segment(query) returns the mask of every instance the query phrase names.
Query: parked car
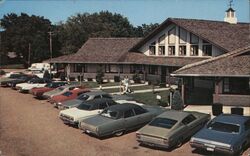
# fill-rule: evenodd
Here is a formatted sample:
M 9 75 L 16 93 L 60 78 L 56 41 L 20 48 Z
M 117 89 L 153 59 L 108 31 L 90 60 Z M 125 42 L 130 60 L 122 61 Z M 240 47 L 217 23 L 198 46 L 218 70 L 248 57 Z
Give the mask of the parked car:
M 59 116 L 66 124 L 78 125 L 80 121 L 90 116 L 96 115 L 97 114 L 101 111 L 107 107 L 117 104 L 111 99 L 106 98 L 102 98 L 100 99 L 95 99 L 87 101 L 82 102 L 80 105 L 74 108 L 69 109 L 60 111 Z
M 66 109 L 73 108 L 79 106 L 82 102 L 91 100 L 95 99 L 104 98 L 112 99 L 112 96 L 110 94 L 103 91 L 90 91 L 92 92 L 88 92 L 78 96 L 76 99 L 69 100 L 59 103 L 55 104 L 61 109 Z
M 147 105 L 140 106 L 135 104 L 125 103 L 126 104 L 122 104 L 111 106 L 105 109 L 99 114 L 95 116 L 82 120 L 79 124 L 79 128 L 83 130 L 85 133 L 92 134 L 98 137 L 102 137 L 112 135 L 119 136 L 123 135 L 126 131 L 135 129 L 139 128 L 143 126 L 149 122 L 156 116 L 166 111 L 166 109 L 162 107 L 152 106 L 145 106 Z
M 43 96 L 44 99 L 49 99 L 54 96 L 59 95 L 67 91 L 69 91 L 79 87 L 78 85 L 70 85 L 72 84 L 68 85 L 62 86 L 50 91 L 44 93 Z
M 88 89 L 83 89 L 77 88 L 75 89 L 74 89 L 70 91 L 65 92 L 62 94 L 54 96 L 50 99 L 50 103 L 54 104 L 56 108 L 57 107 L 60 106 L 63 101 L 65 101 L 77 98 L 79 96 L 84 93 L 90 92 L 90 90 Z
M 35 75 L 23 75 L 23 76 L 17 79 L 15 79 L 11 81 L 10 81 L 6 84 L 13 89 L 16 89 L 16 85 L 18 84 L 27 82 L 31 80 L 33 81 L 34 80 L 39 78 Z
M 137 140 L 140 144 L 143 144 L 155 147 L 166 148 L 174 147 L 175 146 L 180 147 L 178 146 L 182 145 L 183 141 L 191 137 L 192 136 L 204 126 L 210 119 L 210 115 L 208 114 L 201 113 L 197 112 L 188 112 L 184 111 L 168 110 L 155 118 L 148 124 L 136 132 L 136 136 Z
M 43 94 L 43 93 L 53 90 L 58 87 L 63 86 L 67 84 L 67 82 L 52 82 L 47 84 L 43 87 L 39 88 L 33 88 L 31 91 L 31 92 L 34 96 L 38 98 L 42 98 Z
M 250 144 L 250 117 L 232 114 L 221 114 L 209 122 L 205 127 L 192 137 L 190 143 L 191 147 L 199 149 L 203 149 L 207 151 L 217 152 L 229 155 L 239 154 L 243 153 L 244 149 Z
M 31 80 L 26 83 L 21 83 L 16 85 L 16 89 L 23 93 L 26 92 L 26 93 L 30 91 L 32 88 L 36 88 L 43 87 L 48 83 L 51 83 L 51 80 L 49 79 L 39 78 L 35 78 Z
M 3 86 L 7 86 L 8 83 L 14 80 L 19 79 L 23 76 L 26 76 L 22 73 L 12 73 L 8 75 L 5 75 L 5 77 L 1 77 L 0 81 L 0 85 Z

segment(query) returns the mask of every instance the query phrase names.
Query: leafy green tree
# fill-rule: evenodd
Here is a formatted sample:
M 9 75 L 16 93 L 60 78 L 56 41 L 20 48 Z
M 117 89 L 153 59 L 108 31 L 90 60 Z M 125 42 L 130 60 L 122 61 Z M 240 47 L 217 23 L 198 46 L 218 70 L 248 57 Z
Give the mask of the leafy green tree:
M 49 44 L 48 33 L 51 29 L 51 22 L 43 17 L 39 16 L 31 15 L 30 17 L 28 14 L 22 13 L 18 15 L 14 13 L 9 13 L 11 14 L 4 15 L 2 19 L 0 20 L 1 22 L 1 27 L 3 31 L 1 35 L 3 34 L 1 41 L 2 46 L 1 51 L 2 53 L 6 53 L 11 51 L 16 52 L 19 57 L 23 56 L 24 60 L 28 61 L 29 51 L 29 45 L 30 43 L 31 53 L 31 62 L 44 60 L 50 56 L 49 51 Z

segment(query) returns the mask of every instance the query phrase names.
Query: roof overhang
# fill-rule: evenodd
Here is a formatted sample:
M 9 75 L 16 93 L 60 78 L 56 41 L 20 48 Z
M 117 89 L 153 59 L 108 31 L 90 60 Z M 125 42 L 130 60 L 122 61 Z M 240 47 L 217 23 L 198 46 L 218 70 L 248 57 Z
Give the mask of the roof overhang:
M 171 76 L 178 77 L 249 77 L 250 79 L 250 75 L 228 75 L 214 74 L 170 74 Z

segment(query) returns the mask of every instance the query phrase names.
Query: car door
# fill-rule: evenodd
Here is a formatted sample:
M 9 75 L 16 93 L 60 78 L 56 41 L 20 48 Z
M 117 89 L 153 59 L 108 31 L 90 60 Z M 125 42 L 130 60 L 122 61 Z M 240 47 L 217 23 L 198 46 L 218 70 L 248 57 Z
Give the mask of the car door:
M 185 138 L 189 138 L 188 137 L 193 135 L 198 129 L 199 126 L 195 116 L 194 116 L 191 114 L 189 115 L 182 120 L 182 125 L 183 123 L 184 127 L 182 131 L 183 134 Z
M 136 116 L 133 110 L 134 109 L 131 109 L 124 111 L 124 116 L 123 114 L 124 119 L 124 123 L 126 130 L 128 130 L 136 128 L 138 125 L 138 116 Z

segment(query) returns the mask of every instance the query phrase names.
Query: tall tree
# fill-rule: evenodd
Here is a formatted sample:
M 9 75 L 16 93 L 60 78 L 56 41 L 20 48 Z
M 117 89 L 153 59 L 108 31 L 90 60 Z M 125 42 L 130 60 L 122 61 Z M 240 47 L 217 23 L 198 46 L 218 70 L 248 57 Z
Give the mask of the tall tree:
M 62 47 L 61 52 L 65 54 L 69 53 L 73 53 L 76 52 L 89 37 L 130 37 L 134 36 L 134 28 L 132 24 L 128 21 L 128 19 L 119 14 L 114 14 L 107 11 L 102 11 L 102 12 L 90 14 L 89 13 L 79 14 L 70 17 L 66 22 L 66 23 L 59 25 L 60 29 L 59 31 L 60 35 L 59 39 L 62 44 Z
M 1 48 L 1 52 L 6 52 L 13 51 L 17 53 L 19 57 L 23 56 L 24 60 L 28 61 L 29 49 L 29 45 L 30 43 L 31 53 L 31 62 L 36 61 L 40 61 L 49 57 L 49 48 L 48 31 L 50 31 L 51 27 L 51 22 L 43 17 L 39 16 L 32 15 L 30 16 L 24 13 L 22 13 L 18 15 L 14 13 L 9 13 L 11 14 L 4 15 L 2 19 L 1 20 L 1 24 L 3 31 L 3 38 L 1 39 L 1 43 L 3 46 L 3 48 Z

